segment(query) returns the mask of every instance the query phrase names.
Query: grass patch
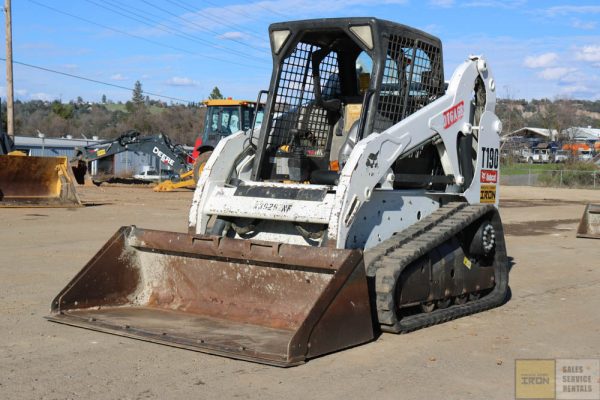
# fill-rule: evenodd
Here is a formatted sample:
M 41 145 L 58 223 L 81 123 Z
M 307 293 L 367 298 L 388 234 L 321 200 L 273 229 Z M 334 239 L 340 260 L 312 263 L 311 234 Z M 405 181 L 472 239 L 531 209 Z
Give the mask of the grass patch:
M 600 183 L 599 179 L 600 177 L 599 169 L 593 163 L 587 162 L 576 162 L 572 163 L 568 163 L 563 166 L 562 171 L 546 171 L 541 173 L 538 178 L 538 182 L 542 185 L 549 186 L 584 187 L 597 187 Z
M 542 164 L 514 163 L 501 165 L 500 176 L 523 175 L 531 174 L 537 176 L 537 184 L 542 186 L 559 187 L 600 187 L 600 170 L 594 163 L 588 162 L 570 162 L 557 164 L 552 163 Z
M 504 176 L 513 175 L 528 174 L 530 170 L 532 173 L 540 173 L 546 171 L 565 169 L 563 164 L 557 164 L 553 163 L 541 164 L 515 163 L 510 164 L 501 165 L 500 170 L 501 175 L 506 175 Z
M 126 113 L 127 111 L 125 105 L 126 104 L 122 104 L 112 103 L 110 104 L 103 104 L 103 105 L 108 111 L 113 112 L 120 111 Z

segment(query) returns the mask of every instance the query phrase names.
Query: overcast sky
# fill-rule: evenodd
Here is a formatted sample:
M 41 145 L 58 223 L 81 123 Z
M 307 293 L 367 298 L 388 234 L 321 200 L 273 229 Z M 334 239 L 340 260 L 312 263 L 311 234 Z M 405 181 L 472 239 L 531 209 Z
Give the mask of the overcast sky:
M 217 85 L 225 96 L 254 99 L 259 90 L 267 88 L 270 76 L 271 62 L 267 33 L 269 23 L 299 19 L 352 16 L 374 16 L 417 27 L 441 38 L 444 46 L 445 71 L 448 79 L 459 63 L 471 54 L 485 54 L 495 75 L 501 97 L 521 98 L 562 97 L 600 100 L 600 2 L 596 0 L 585 1 L 481 0 L 279 0 L 275 1 L 175 0 L 13 0 L 13 56 L 15 61 L 130 88 L 139 79 L 145 91 L 184 100 L 199 101 L 207 97 L 213 87 Z M 22 100 L 36 99 L 69 101 L 79 96 L 88 101 L 100 101 L 102 94 L 115 101 L 131 99 L 129 91 L 46 72 L 21 65 L 14 65 L 15 95 Z M 3 65 L 0 96 L 5 97 L 5 69 Z M 5 49 L 2 45 L 1 57 L 5 58 Z

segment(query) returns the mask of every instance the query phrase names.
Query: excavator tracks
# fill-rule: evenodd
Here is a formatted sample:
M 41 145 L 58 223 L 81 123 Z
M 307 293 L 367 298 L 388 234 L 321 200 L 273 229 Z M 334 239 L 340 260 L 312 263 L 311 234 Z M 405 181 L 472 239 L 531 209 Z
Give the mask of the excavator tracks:
M 405 333 L 492 308 L 502 304 L 506 297 L 508 286 L 508 264 L 502 226 L 498 212 L 493 205 L 470 205 L 466 203 L 450 203 L 441 207 L 429 216 L 370 250 L 365 256 L 367 264 L 367 275 L 374 283 L 376 310 L 381 329 L 386 332 Z M 491 291 L 482 298 L 425 313 L 401 316 L 396 303 L 396 284 L 405 268 L 433 249 L 450 239 L 486 215 L 491 215 L 491 222 L 498 238 L 495 249 L 494 264 L 494 273 L 495 285 Z

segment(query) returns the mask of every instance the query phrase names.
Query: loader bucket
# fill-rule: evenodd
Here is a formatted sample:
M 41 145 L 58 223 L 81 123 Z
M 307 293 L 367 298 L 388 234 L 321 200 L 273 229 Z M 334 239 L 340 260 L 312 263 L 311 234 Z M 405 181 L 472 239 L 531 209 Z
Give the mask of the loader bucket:
M 49 320 L 61 323 L 223 356 L 279 366 L 290 366 L 302 363 L 307 359 L 373 340 L 373 329 L 362 252 L 358 250 L 342 250 L 139 229 L 133 226 L 121 228 L 60 293 L 52 302 Z
M 1 155 L 0 160 L 0 207 L 78 207 L 82 205 L 76 192 L 73 177 L 66 157 L 41 157 L 17 155 Z
M 584 213 L 581 219 L 577 232 L 577 238 L 591 238 L 600 239 L 600 204 L 588 204 L 585 209 Z

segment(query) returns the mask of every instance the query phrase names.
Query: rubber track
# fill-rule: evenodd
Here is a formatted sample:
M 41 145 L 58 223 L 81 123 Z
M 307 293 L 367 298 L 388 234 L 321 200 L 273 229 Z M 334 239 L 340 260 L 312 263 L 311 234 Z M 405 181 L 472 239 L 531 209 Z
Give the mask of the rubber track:
M 505 298 L 508 285 L 508 276 L 506 251 L 502 226 L 496 208 L 492 205 L 469 205 L 465 203 L 451 203 L 441 207 L 429 216 L 370 250 L 367 275 L 375 279 L 376 306 L 379 322 L 383 331 L 397 333 L 404 333 L 482 311 L 502 304 Z M 437 309 L 430 313 L 423 313 L 403 317 L 399 320 L 396 313 L 395 296 L 395 285 L 405 267 L 460 232 L 469 225 L 489 213 L 495 213 L 492 221 L 498 237 L 494 264 L 496 284 L 492 292 L 480 299 L 442 309 Z

